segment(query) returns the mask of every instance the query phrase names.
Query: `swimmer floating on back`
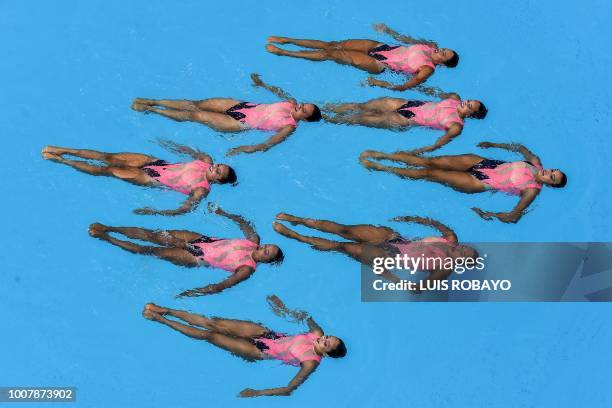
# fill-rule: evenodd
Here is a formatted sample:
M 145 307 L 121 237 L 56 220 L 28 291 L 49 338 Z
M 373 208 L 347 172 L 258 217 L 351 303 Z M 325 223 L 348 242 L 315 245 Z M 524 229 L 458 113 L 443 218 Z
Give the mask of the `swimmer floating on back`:
M 264 142 L 254 145 L 246 145 L 230 149 L 227 155 L 265 151 L 284 141 L 294 132 L 300 121 L 315 122 L 321 120 L 321 112 L 316 105 L 308 103 L 300 103 L 278 87 L 268 85 L 263 82 L 258 74 L 252 74 L 253 85 L 257 87 L 263 87 L 285 101 L 271 104 L 259 104 L 227 98 L 215 98 L 200 100 L 158 100 L 138 98 L 133 101 L 132 109 L 147 113 L 152 112 L 179 121 L 191 121 L 203 124 L 221 132 L 238 132 L 254 129 L 265 131 L 275 131 L 274 135 Z
M 383 24 L 374 24 L 374 30 L 388 34 L 397 41 L 406 45 L 395 45 L 391 46 L 377 41 L 361 39 L 353 39 L 329 42 L 314 40 L 295 39 L 286 37 L 272 36 L 268 38 L 268 42 L 279 44 L 292 44 L 313 50 L 305 51 L 291 51 L 280 48 L 272 44 L 268 44 L 266 48 L 269 52 L 281 56 L 286 56 L 306 59 L 314 61 L 333 61 L 340 64 L 349 65 L 373 74 L 379 74 L 387 69 L 412 76 L 408 81 L 400 85 L 394 85 L 388 82 L 369 77 L 368 84 L 398 91 L 402 91 L 411 88 L 424 82 L 433 74 L 437 66 L 444 65 L 451 68 L 457 66 L 460 57 L 455 51 L 445 48 L 439 48 L 435 42 L 417 39 L 396 32 Z
M 101 239 L 133 253 L 154 256 L 178 265 L 188 267 L 205 266 L 223 269 L 231 273 L 230 277 L 218 283 L 182 292 L 179 296 L 202 296 L 218 293 L 247 279 L 254 273 L 259 263 L 266 263 L 279 264 L 283 261 L 283 253 L 278 246 L 269 244 L 261 245 L 259 236 L 254 230 L 252 225 L 239 215 L 230 214 L 219 208 L 214 209 L 209 205 L 210 210 L 237 223 L 246 239 L 234 239 L 214 238 L 199 233 L 183 230 L 174 230 L 156 231 L 135 227 L 113 227 L 95 223 L 90 226 L 89 233 L 92 237 Z M 119 240 L 109 234 L 117 233 L 131 239 L 151 242 L 157 246 L 147 246 L 139 245 L 129 241 Z
M 246 389 L 240 392 L 239 397 L 274 396 L 288 396 L 302 384 L 317 368 L 324 357 L 340 358 L 346 355 L 346 347 L 342 340 L 336 337 L 325 335 L 322 329 L 313 319 L 303 312 L 295 312 L 288 309 L 277 296 L 269 296 L 268 300 L 276 314 L 283 315 L 301 314 L 308 325 L 309 331 L 298 335 L 289 335 L 275 332 L 260 324 L 249 321 L 213 317 L 211 318 L 183 311 L 166 308 L 150 303 L 145 306 L 143 313 L 145 318 L 161 323 L 189 337 L 210 343 L 250 362 L 274 359 L 279 360 L 286 364 L 301 368 L 287 386 L 260 390 Z M 183 323 L 167 317 L 172 317 L 187 323 Z
M 499 148 L 523 154 L 525 161 L 507 162 L 489 159 L 473 154 L 432 157 L 428 158 L 416 155 L 410 152 L 398 152 L 390 154 L 374 151 L 366 151 L 361 154 L 360 161 L 369 170 L 386 171 L 404 178 L 428 180 L 446 185 L 458 191 L 466 193 L 478 193 L 488 191 L 501 191 L 511 195 L 521 196 L 518 204 L 509 212 L 488 212 L 475 207 L 471 208 L 485 220 L 496 218 L 503 222 L 516 223 L 540 192 L 543 184 L 558 188 L 564 187 L 568 181 L 566 175 L 558 169 L 543 170 L 540 158 L 520 144 L 512 144 L 484 142 L 477 145 L 482 148 Z M 410 167 L 398 167 L 386 166 L 371 160 L 390 160 L 405 164 Z
M 149 207 L 133 210 L 138 214 L 180 215 L 193 210 L 209 194 L 212 184 L 236 184 L 236 173 L 232 168 L 224 164 L 214 164 L 212 159 L 208 154 L 180 145 L 166 141 L 161 141 L 162 145 L 177 153 L 191 156 L 193 161 L 172 164 L 152 156 L 136 153 L 109 153 L 90 150 L 48 146 L 44 148 L 42 154 L 45 159 L 65 164 L 85 173 L 97 176 L 105 176 L 118 178 L 136 185 L 152 187 L 166 187 L 189 196 L 179 208 L 174 210 L 156 210 Z M 68 159 L 63 156 L 72 156 L 81 158 L 86 160 L 78 160 Z M 98 162 L 102 164 L 94 164 L 90 161 Z
M 358 125 L 395 130 L 404 130 L 416 126 L 422 126 L 445 131 L 445 134 L 432 145 L 415 150 L 416 154 L 435 150 L 443 146 L 462 133 L 464 126 L 464 120 L 468 118 L 484 119 L 488 111 L 482 102 L 475 100 L 461 100 L 458 94 L 433 91 L 428 87 L 427 92 L 439 97 L 441 101 L 423 101 L 384 97 L 361 103 L 328 104 L 324 108 L 335 115 L 326 117 L 326 121 L 338 124 Z
M 280 212 L 275 219 L 288 222 L 294 225 L 301 225 L 324 232 L 337 235 L 351 242 L 337 241 L 321 238 L 302 235 L 277 222 L 273 224 L 274 230 L 287 237 L 309 244 L 315 249 L 323 251 L 333 251 L 342 253 L 356 260 L 362 264 L 372 266 L 375 258 L 395 257 L 397 255 L 406 255 L 411 258 L 418 258 L 422 255 L 427 258 L 438 259 L 476 258 L 478 256 L 475 250 L 467 245 L 459 244 L 457 237 L 453 230 L 441 223 L 432 219 L 415 216 L 394 217 L 391 221 L 412 222 L 436 228 L 443 236 L 439 237 L 433 236 L 418 240 L 403 237 L 399 233 L 388 227 L 364 224 L 356 225 L 345 225 L 325 220 L 303 218 Z M 420 268 L 423 272 L 430 272 L 425 281 L 445 279 L 452 272 L 452 268 L 438 268 L 434 269 Z M 398 282 L 402 280 L 388 271 L 387 271 L 380 275 L 392 282 Z M 429 263 L 430 268 L 434 263 Z

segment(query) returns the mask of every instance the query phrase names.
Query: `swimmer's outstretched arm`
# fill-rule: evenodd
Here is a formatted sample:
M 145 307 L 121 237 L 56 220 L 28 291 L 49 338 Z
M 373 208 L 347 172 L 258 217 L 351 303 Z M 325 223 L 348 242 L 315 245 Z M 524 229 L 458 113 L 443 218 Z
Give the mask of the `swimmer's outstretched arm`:
M 283 387 L 259 390 L 256 390 L 247 388 L 240 392 L 239 396 L 242 397 L 271 396 L 288 396 L 303 383 L 304 383 L 309 376 L 315 371 L 319 364 L 319 362 L 309 360 L 301 363 L 301 368 L 294 378 L 289 382 L 287 386 Z
M 452 123 L 447 130 L 444 135 L 437 140 L 433 145 L 422 147 L 409 152 L 416 155 L 436 150 L 452 141 L 456 137 L 462 133 L 463 126 L 458 123 Z
M 413 222 L 421 224 L 421 225 L 430 226 L 438 230 L 442 235 L 446 239 L 452 242 L 457 243 L 458 239 L 455 232 L 449 227 L 440 222 L 430 218 L 421 217 L 417 216 L 399 216 L 391 219 L 392 221 L 405 222 Z
M 522 154 L 525 159 L 526 160 L 534 165 L 541 166 L 541 162 L 540 158 L 523 145 L 518 143 L 509 143 L 511 144 L 504 143 L 485 142 L 478 143 L 478 147 L 485 148 L 498 148 Z
M 413 38 L 407 35 L 400 34 L 389 27 L 383 23 L 372 24 L 375 31 L 389 35 L 397 41 L 410 45 L 415 44 L 421 44 L 428 45 L 435 48 L 438 48 L 438 44 L 434 42 L 429 40 L 419 39 Z
M 140 215 L 156 215 L 173 216 L 185 214 L 190 212 L 196 209 L 199 204 L 208 194 L 209 190 L 199 187 L 191 191 L 187 199 L 183 202 L 179 208 L 172 210 L 157 210 L 150 207 L 145 207 L 133 210 L 133 212 Z
M 212 157 L 206 153 L 172 141 L 163 139 L 159 139 L 157 142 L 160 146 L 172 152 L 189 156 L 195 159 L 210 164 L 214 163 Z
M 427 80 L 434 72 L 433 68 L 426 66 L 419 68 L 419 71 L 406 82 L 404 84 L 396 85 L 386 81 L 377 79 L 373 77 L 368 77 L 367 83 L 372 86 L 376 86 L 385 88 L 397 91 L 403 91 L 414 87 L 421 84 Z
M 192 289 L 183 292 L 176 296 L 177 298 L 186 297 L 196 297 L 210 295 L 219 293 L 226 289 L 230 288 L 251 277 L 254 272 L 254 269 L 248 266 L 239 267 L 236 272 L 231 275 L 226 279 L 218 283 L 208 285 L 204 287 Z
M 285 318 L 289 317 L 296 322 L 302 322 L 306 320 L 310 317 L 308 313 L 302 310 L 296 309 L 289 309 L 279 297 L 275 295 L 269 295 L 266 299 L 273 313 L 280 317 Z
M 419 92 L 425 95 L 441 99 L 441 100 L 450 98 L 458 100 L 462 100 L 461 99 L 460 95 L 454 92 L 444 92 L 441 88 L 432 86 L 421 85 L 414 88 L 414 90 Z
M 279 87 L 275 86 L 271 86 L 265 83 L 261 80 L 260 75 L 256 73 L 252 73 L 251 78 L 253 82 L 253 87 L 261 87 L 269 91 L 281 99 L 294 102 L 297 101 L 292 96 L 285 91 Z
M 491 220 L 492 218 L 496 218 L 505 223 L 517 223 L 523 215 L 528 207 L 535 199 L 541 190 L 533 188 L 528 188 L 522 192 L 521 197 L 517 205 L 509 212 L 499 212 L 497 213 L 484 211 L 476 206 L 471 209 L 476 212 L 482 218 L 486 220 Z
M 246 145 L 233 148 L 228 151 L 227 156 L 233 156 L 240 153 L 251 153 L 267 151 L 274 146 L 281 143 L 287 139 L 295 130 L 294 126 L 287 125 L 279 130 L 279 131 L 264 142 L 254 145 Z
M 255 243 L 258 244 L 260 243 L 260 237 L 256 232 L 251 222 L 245 220 L 242 216 L 234 214 L 228 213 L 215 204 L 210 203 L 208 207 L 209 212 L 213 212 L 218 215 L 225 217 L 235 222 L 243 233 L 246 239 Z

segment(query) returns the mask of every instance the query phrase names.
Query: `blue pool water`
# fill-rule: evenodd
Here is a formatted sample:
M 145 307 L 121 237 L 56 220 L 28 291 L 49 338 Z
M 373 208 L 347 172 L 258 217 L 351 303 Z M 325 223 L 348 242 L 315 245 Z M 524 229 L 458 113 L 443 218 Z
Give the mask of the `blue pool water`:
M 391 2 L 387 4 L 361 1 L 284 2 L 110 1 L 6 2 L 0 3 L 0 40 L 3 50 L 0 128 L 4 142 L 3 272 L 0 276 L 0 297 L 4 315 L 0 339 L 0 385 L 78 386 L 78 407 L 185 407 L 249 405 L 271 407 L 290 406 L 539 407 L 610 406 L 609 379 L 611 329 L 609 304 L 361 304 L 357 264 L 340 255 L 317 252 L 273 233 L 270 222 L 278 211 L 348 223 L 384 223 L 394 215 L 417 214 L 434 217 L 452 226 L 464 241 L 611 241 L 610 200 L 610 69 L 612 55 L 608 51 L 611 11 L 608 1 L 560 3 L 553 1 Z M 96 220 L 107 224 L 195 230 L 214 235 L 239 236 L 236 226 L 206 213 L 204 205 L 196 212 L 179 218 L 137 216 L 130 211 L 138 207 L 174 208 L 182 198 L 176 193 L 139 188 L 116 180 L 91 177 L 40 159 L 40 149 L 47 144 L 112 151 L 146 152 L 171 160 L 176 158 L 150 141 L 161 137 L 202 148 L 219 160 L 229 147 L 263 140 L 265 134 L 247 133 L 227 138 L 204 127 L 136 113 L 128 109 L 134 96 L 200 99 L 219 95 L 264 102 L 275 98 L 250 86 L 249 73 L 255 72 L 304 101 L 362 101 L 391 92 L 357 86 L 368 75 L 348 67 L 273 56 L 264 52 L 265 37 L 272 34 L 320 39 L 373 38 L 390 41 L 369 28 L 373 22 L 384 22 L 399 31 L 432 39 L 459 50 L 462 58 L 457 70 L 440 69 L 428 84 L 485 101 L 490 111 L 486 121 L 468 121 L 464 134 L 441 152 L 452 154 L 479 151 L 474 145 L 480 140 L 521 141 L 539 155 L 546 166 L 563 168 L 570 178 L 566 190 L 545 190 L 530 213 L 515 226 L 481 220 L 468 209 L 475 205 L 498 211 L 514 206 L 514 199 L 499 195 L 465 195 L 431 183 L 409 182 L 388 175 L 368 173 L 356 163 L 359 152 L 366 149 L 391 150 L 421 146 L 434 141 L 436 133 L 420 129 L 406 133 L 305 123 L 288 141 L 264 154 L 242 155 L 226 161 L 238 170 L 239 187 L 216 187 L 209 198 L 253 221 L 265 242 L 278 243 L 287 255 L 282 267 L 261 267 L 254 278 L 216 297 L 174 300 L 179 291 L 222 279 L 225 273 L 203 269 L 185 270 L 149 257 L 132 255 L 87 236 L 87 225 Z M 140 317 L 143 304 L 149 301 L 208 314 L 261 321 L 280 332 L 300 330 L 270 313 L 263 298 L 277 293 L 288 305 L 308 309 L 326 330 L 344 338 L 350 350 L 346 359 L 326 362 L 290 399 L 262 398 L 245 402 L 234 398 L 241 389 L 283 386 L 296 370 L 270 361 L 250 365 L 202 342 L 194 341 Z M 399 225 L 400 231 L 423 235 L 426 229 Z M 489 151 L 494 158 L 511 158 L 506 152 Z

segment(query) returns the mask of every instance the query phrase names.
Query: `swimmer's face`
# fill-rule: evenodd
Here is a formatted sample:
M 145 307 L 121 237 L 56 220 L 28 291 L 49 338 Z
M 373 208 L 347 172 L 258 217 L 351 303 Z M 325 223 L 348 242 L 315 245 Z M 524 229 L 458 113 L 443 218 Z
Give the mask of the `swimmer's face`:
M 557 169 L 540 169 L 537 174 L 537 178 L 541 183 L 549 185 L 555 185 L 560 184 L 563 177 L 563 173 Z
M 340 340 L 334 336 L 328 336 L 324 335 L 315 340 L 314 345 L 315 350 L 318 354 L 322 355 L 326 355 L 330 352 L 334 350 L 340 344 Z
M 465 117 L 469 117 L 471 116 L 479 110 L 481 106 L 480 102 L 476 100 L 463 100 L 457 108 L 457 112 L 462 116 Z
M 304 120 L 310 117 L 311 117 L 314 112 L 315 109 L 313 104 L 305 103 L 304 104 L 298 103 L 300 104 L 296 104 L 292 111 L 292 116 L 297 120 Z
M 431 56 L 432 59 L 434 63 L 439 64 L 443 64 L 449 61 L 454 55 L 455 54 L 453 50 L 446 48 L 437 48 L 439 49 L 435 49 Z
M 257 262 L 265 263 L 269 263 L 273 260 L 278 256 L 280 252 L 280 248 L 278 246 L 270 244 L 266 244 L 264 245 L 260 245 L 252 254 L 252 258 Z
M 214 182 L 222 182 L 227 179 L 230 170 L 228 166 L 223 164 L 214 164 L 207 170 L 207 180 Z

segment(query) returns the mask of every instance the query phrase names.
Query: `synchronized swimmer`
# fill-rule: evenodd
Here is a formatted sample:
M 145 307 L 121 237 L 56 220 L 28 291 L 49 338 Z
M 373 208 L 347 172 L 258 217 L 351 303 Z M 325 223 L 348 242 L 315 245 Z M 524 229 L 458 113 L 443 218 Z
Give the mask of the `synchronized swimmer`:
M 254 273 L 259 263 L 270 263 L 276 265 L 282 263 L 284 256 L 282 251 L 278 246 L 270 244 L 261 245 L 259 236 L 250 223 L 240 216 L 228 213 L 217 207 L 210 206 L 210 210 L 216 214 L 227 218 L 233 221 L 239 226 L 245 237 L 244 239 L 235 239 L 215 238 L 191 231 L 181 230 L 151 230 L 135 227 L 112 227 L 97 223 L 90 225 L 89 232 L 91 236 L 108 242 L 132 253 L 154 256 L 180 266 L 191 267 L 203 266 L 223 269 L 231 274 L 228 278 L 218 283 L 182 292 L 179 297 L 187 296 L 194 297 L 215 294 L 234 286 L 251 277 Z M 139 245 L 129 241 L 119 240 L 109 234 L 118 233 L 128 238 L 150 242 L 157 246 L 149 246 Z
M 427 180 L 446 185 L 458 191 L 466 193 L 479 193 L 487 191 L 501 191 L 511 195 L 521 196 L 518 204 L 509 212 L 487 212 L 476 207 L 472 209 L 484 219 L 489 220 L 496 218 L 505 223 L 516 223 L 539 194 L 543 185 L 558 188 L 565 187 L 568 177 L 558 169 L 543 169 L 540 158 L 520 144 L 513 144 L 482 142 L 478 146 L 482 148 L 499 148 L 522 154 L 525 161 L 507 162 L 489 159 L 473 154 L 433 157 L 429 158 L 416 155 L 411 152 L 398 152 L 389 154 L 375 151 L 366 151 L 361 154 L 360 161 L 367 169 L 388 172 L 406 178 Z M 403 163 L 410 167 L 397 167 L 387 166 L 371 160 L 388 160 Z
M 172 164 L 152 156 L 138 153 L 110 153 L 91 150 L 48 146 L 43 149 L 42 155 L 44 159 L 64 164 L 91 175 L 114 177 L 137 185 L 151 187 L 165 187 L 189 196 L 178 209 L 172 210 L 157 210 L 147 207 L 134 210 L 136 214 L 180 215 L 194 210 L 201 201 L 206 198 L 210 191 L 212 184 L 235 184 L 237 180 L 235 171 L 230 167 L 224 164 L 214 164 L 212 158 L 207 154 L 172 142 L 164 141 L 163 145 L 177 153 L 193 157 L 192 161 Z M 74 160 L 65 158 L 66 155 L 82 158 L 86 160 Z M 91 161 L 101 162 L 103 165 L 92 164 Z
M 290 229 L 279 222 L 274 222 L 273 227 L 275 231 L 287 237 L 310 245 L 315 249 L 322 251 L 335 251 L 346 255 L 364 265 L 372 266 L 375 258 L 384 258 L 405 255 L 412 258 L 418 258 L 422 256 L 426 258 L 439 259 L 477 258 L 478 254 L 473 248 L 459 243 L 457 236 L 451 228 L 435 220 L 416 216 L 404 216 L 393 218 L 392 221 L 405 222 L 412 222 L 432 227 L 438 230 L 443 236 L 432 236 L 421 239 L 412 239 L 404 237 L 399 233 L 388 227 L 364 224 L 354 225 L 345 225 L 326 220 L 318 220 L 299 217 L 280 212 L 275 219 L 279 221 L 284 221 L 294 225 L 301 225 L 327 233 L 335 234 L 349 241 L 336 241 L 323 238 L 302 235 Z M 453 269 L 430 269 L 426 267 L 421 270 L 430 274 L 424 281 L 446 279 Z M 380 275 L 391 282 L 399 282 L 402 280 L 389 271 L 385 271 Z
M 457 93 L 438 93 L 439 101 L 424 101 L 385 97 L 376 99 L 363 103 L 326 104 L 324 109 L 334 115 L 330 117 L 326 117 L 326 121 L 338 124 L 358 125 L 395 130 L 405 130 L 417 126 L 422 126 L 440 130 L 446 132 L 432 146 L 424 147 L 414 151 L 416 154 L 435 150 L 447 144 L 455 137 L 463 132 L 465 118 L 485 119 L 488 111 L 484 104 L 477 100 L 462 100 Z
M 265 84 L 260 78 L 258 74 L 252 74 L 253 86 L 261 87 L 271 92 L 284 101 L 271 104 L 259 104 L 227 98 L 213 98 L 201 100 L 159 100 L 139 98 L 135 99 L 132 105 L 133 110 L 148 113 L 152 112 L 179 121 L 190 121 L 200 123 L 220 132 L 239 132 L 255 129 L 263 131 L 272 131 L 276 133 L 263 143 L 232 148 L 228 152 L 228 156 L 244 153 L 251 153 L 265 151 L 287 139 L 296 129 L 300 121 L 316 122 L 321 119 L 321 111 L 316 105 L 309 103 L 299 103 L 281 88 Z
M 388 82 L 369 77 L 368 84 L 398 91 L 403 91 L 421 84 L 434 74 L 436 67 L 442 65 L 451 68 L 456 67 L 459 61 L 459 57 L 456 51 L 445 48 L 441 48 L 433 41 L 417 39 L 397 33 L 384 24 L 374 24 L 374 30 L 389 35 L 399 42 L 408 45 L 389 45 L 377 41 L 362 39 L 353 39 L 328 42 L 316 40 L 297 39 L 275 36 L 268 37 L 268 43 L 285 44 L 291 44 L 311 49 L 307 51 L 291 51 L 282 49 L 272 44 L 268 44 L 266 48 L 268 52 L 281 56 L 286 56 L 307 59 L 313 61 L 333 61 L 339 64 L 352 66 L 372 74 L 380 74 L 386 69 L 409 75 L 410 79 L 402 85 L 394 85 Z
M 246 388 L 240 392 L 239 397 L 276 396 L 288 396 L 303 383 L 317 369 L 323 357 L 342 358 L 348 353 L 344 342 L 337 337 L 326 335 L 320 326 L 309 315 L 299 318 L 306 321 L 309 331 L 301 334 L 291 335 L 276 332 L 258 323 L 247 321 L 214 317 L 210 318 L 184 311 L 161 307 L 149 302 L 144 308 L 143 315 L 147 319 L 161 323 L 189 337 L 207 342 L 251 362 L 274 359 L 279 360 L 286 364 L 301 368 L 287 386 L 260 390 Z M 283 316 L 305 315 L 305 312 L 288 310 L 278 297 L 269 295 L 268 300 L 276 314 Z M 185 321 L 187 324 L 168 318 L 168 316 Z
M 162 100 L 135 98 L 131 109 L 140 112 L 158 114 L 177 121 L 197 122 L 220 132 L 267 131 L 275 133 L 262 143 L 231 148 L 227 156 L 265 151 L 286 140 L 296 129 L 300 121 L 317 122 L 323 118 L 330 123 L 356 125 L 403 131 L 419 125 L 446 132 L 434 144 L 409 151 L 386 153 L 370 150 L 363 152 L 358 160 L 366 169 L 388 172 L 404 178 L 433 181 L 466 193 L 500 191 L 520 197 L 518 204 L 509 212 L 492 212 L 471 208 L 484 219 L 513 223 L 518 221 L 545 185 L 558 188 L 566 186 L 567 176 L 558 169 L 543 169 L 540 159 L 523 145 L 486 142 L 479 143 L 480 148 L 499 148 L 522 154 L 524 161 L 507 162 L 485 158 L 475 154 L 429 157 L 421 155 L 440 148 L 462 133 L 467 118 L 484 119 L 489 111 L 480 100 L 462 100 L 457 93 L 447 93 L 423 85 L 439 66 L 456 67 L 460 59 L 456 51 L 440 47 L 434 42 L 400 34 L 383 24 L 375 24 L 375 30 L 389 35 L 404 45 L 389 45 L 374 40 L 356 39 L 330 42 L 274 36 L 269 37 L 266 49 L 273 54 L 317 61 L 332 61 L 378 75 L 387 69 L 410 76 L 404 84 L 396 85 L 369 76 L 367 84 L 398 91 L 414 88 L 440 100 L 427 101 L 385 97 L 361 103 L 326 104 L 324 116 L 317 105 L 299 102 L 280 88 L 264 83 L 258 74 L 251 74 L 253 86 L 265 88 L 283 101 L 270 104 L 260 104 L 229 98 L 213 98 L 201 100 Z M 348 353 L 344 342 L 337 337 L 325 335 L 322 329 L 305 311 L 289 310 L 277 296 L 269 296 L 268 301 L 276 315 L 307 324 L 308 332 L 295 335 L 279 333 L 255 322 L 204 316 L 147 303 L 143 311 L 144 318 L 163 324 L 189 337 L 210 343 L 248 361 L 276 359 L 301 369 L 286 386 L 261 390 L 245 389 L 238 395 L 244 397 L 290 395 L 315 371 L 324 357 L 341 358 Z M 389 227 L 367 224 L 349 225 L 279 213 L 272 228 L 281 235 L 311 245 L 315 250 L 340 252 L 364 265 L 378 268 L 382 277 L 393 283 L 403 282 L 387 264 L 377 265 L 380 258 L 444 259 L 444 263 L 413 263 L 413 268 L 427 274 L 419 286 L 448 278 L 454 267 L 479 258 L 476 249 L 459 242 L 455 231 L 438 221 L 418 216 L 395 217 L 392 221 L 416 223 L 434 228 L 441 234 L 420 239 L 405 237 Z M 262 243 L 252 224 L 239 215 L 229 213 L 209 202 L 209 211 L 236 222 L 245 237 L 236 239 L 216 238 L 186 230 L 152 230 L 136 227 L 116 227 L 95 223 L 90 225 L 88 234 L 132 253 L 150 255 L 183 267 L 202 266 L 223 269 L 231 274 L 220 282 L 184 291 L 176 297 L 193 297 L 217 294 L 251 277 L 260 263 L 281 264 L 285 256 L 277 245 Z M 190 156 L 189 162 L 170 163 L 153 156 L 137 153 L 109 153 L 92 150 L 47 146 L 41 152 L 44 159 L 64 164 L 91 175 L 113 177 L 141 186 L 167 188 L 188 196 L 175 210 L 157 210 L 147 207 L 134 210 L 137 214 L 179 215 L 192 211 L 207 197 L 213 184 L 237 184 L 236 172 L 226 164 L 216 164 L 208 154 L 170 141 L 160 141 L 162 146 L 175 153 Z M 341 236 L 342 241 L 303 235 L 285 226 L 283 222 Z M 294 45 L 311 50 L 289 51 L 273 44 Z M 397 162 L 403 166 L 383 165 L 382 160 Z M 140 245 L 129 240 L 146 241 L 152 245 Z M 120 234 L 130 240 L 118 239 L 112 234 Z

